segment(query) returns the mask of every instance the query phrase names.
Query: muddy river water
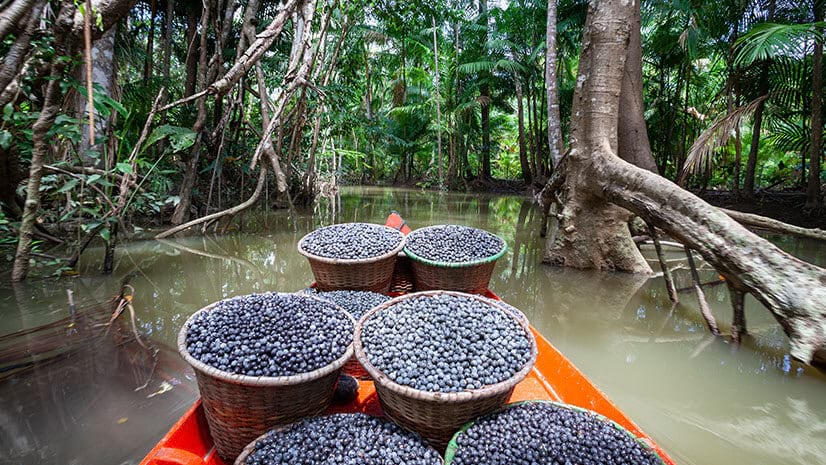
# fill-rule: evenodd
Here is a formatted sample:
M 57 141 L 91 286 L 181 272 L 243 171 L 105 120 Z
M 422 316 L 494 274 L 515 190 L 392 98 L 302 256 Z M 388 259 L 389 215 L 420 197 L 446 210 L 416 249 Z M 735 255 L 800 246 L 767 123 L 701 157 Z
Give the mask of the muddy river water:
M 187 316 L 210 302 L 229 296 L 273 290 L 296 291 L 313 280 L 305 259 L 296 252 L 296 242 L 311 229 L 336 222 L 361 221 L 382 223 L 390 210 L 398 210 L 412 227 L 446 223 L 466 224 L 487 229 L 505 238 L 510 248 L 498 264 L 490 287 L 505 300 L 523 310 L 533 324 L 681 465 L 826 465 L 826 375 L 790 360 L 785 335 L 769 312 L 750 297 L 746 303 L 750 334 L 738 350 L 722 338 L 711 337 L 703 324 L 693 292 L 680 292 L 681 304 L 672 307 L 661 278 L 552 268 L 541 264 L 544 239 L 539 237 L 538 209 L 523 197 L 446 194 L 394 189 L 348 188 L 339 197 L 322 200 L 310 210 L 247 213 L 239 223 L 244 225 L 223 235 L 197 235 L 164 241 L 135 239 L 119 247 L 113 276 L 100 276 L 100 250 L 93 250 L 85 257 L 79 277 L 34 279 L 15 287 L 0 279 L 0 464 L 136 464 L 198 396 L 193 376 L 174 350 L 177 333 Z M 118 320 L 119 330 L 106 331 L 111 308 L 105 303 L 127 279 L 133 289 L 134 320 L 143 345 L 135 341 L 128 308 Z M 786 251 L 826 267 L 826 245 L 789 238 L 769 237 Z M 732 318 L 725 284 L 705 287 L 708 300 L 724 334 Z M 668 260 L 675 269 L 679 287 L 689 287 L 690 277 L 682 251 L 669 250 Z M 78 310 L 70 313 L 66 289 L 71 290 Z M 701 271 L 703 281 L 718 280 L 713 270 Z

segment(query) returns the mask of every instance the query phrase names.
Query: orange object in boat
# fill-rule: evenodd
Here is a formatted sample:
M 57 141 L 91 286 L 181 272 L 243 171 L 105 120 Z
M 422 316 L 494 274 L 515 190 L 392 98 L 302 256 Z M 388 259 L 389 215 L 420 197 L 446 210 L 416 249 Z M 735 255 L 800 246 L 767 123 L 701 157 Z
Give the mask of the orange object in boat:
M 615 405 L 545 338 L 531 326 L 537 344 L 538 356 L 535 366 L 524 380 L 517 385 L 509 402 L 529 400 L 549 400 L 566 403 L 592 410 L 616 422 L 638 437 L 656 451 L 667 465 L 677 464 L 644 432 Z M 218 456 L 214 449 L 201 402 L 197 400 L 194 404 L 147 455 L 140 465 L 230 465 Z M 332 406 L 324 413 L 346 413 L 361 412 L 376 416 L 382 416 L 381 407 L 372 381 L 359 381 L 358 398 L 349 404 Z M 388 218 L 387 225 L 407 233 L 411 230 L 397 213 L 393 212 Z M 500 300 L 493 292 L 487 291 L 487 297 Z
M 392 211 L 388 217 L 386 221 L 385 225 L 391 227 L 400 231 L 405 235 L 409 234 L 412 230 L 398 212 Z

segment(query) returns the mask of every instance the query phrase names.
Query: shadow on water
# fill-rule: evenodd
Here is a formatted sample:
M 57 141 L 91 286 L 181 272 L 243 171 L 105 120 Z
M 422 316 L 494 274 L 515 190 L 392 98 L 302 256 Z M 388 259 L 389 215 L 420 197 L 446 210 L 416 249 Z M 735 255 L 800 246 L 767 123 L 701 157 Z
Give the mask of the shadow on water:
M 485 228 L 505 238 L 510 248 L 497 266 L 490 288 L 524 311 L 538 329 L 683 465 L 717 464 L 764 465 L 826 463 L 826 380 L 822 374 L 790 360 L 785 336 L 769 312 L 751 298 L 745 302 L 750 334 L 737 351 L 724 338 L 709 337 L 692 292 L 680 293 L 681 303 L 672 307 L 660 278 L 550 268 L 541 264 L 544 239 L 539 237 L 538 210 L 528 198 L 464 194 L 446 194 L 399 189 L 353 188 L 291 215 L 284 211 L 246 214 L 240 227 L 223 236 L 197 235 L 161 241 L 138 239 L 119 247 L 113 277 L 99 277 L 100 251 L 92 251 L 81 266 L 81 278 L 37 281 L 15 289 L 0 289 L 0 336 L 60 320 L 67 315 L 65 289 L 72 288 L 79 300 L 102 302 L 118 291 L 120 280 L 128 276 L 133 287 L 138 329 L 160 349 L 154 372 L 144 350 L 126 336 L 120 341 L 98 335 L 73 350 L 0 379 L 0 462 L 109 464 L 137 463 L 197 396 L 191 372 L 173 349 L 179 328 L 192 312 L 218 299 L 252 292 L 300 290 L 313 280 L 306 260 L 294 249 L 300 237 L 315 228 L 336 222 L 357 221 L 383 223 L 390 209 L 399 211 L 413 228 L 432 224 L 455 223 Z M 824 266 L 826 249 L 820 244 L 782 237 L 769 238 L 791 253 Z M 730 326 L 731 312 L 726 285 L 706 287 L 708 301 L 724 333 Z M 682 252 L 668 251 L 679 287 L 687 287 L 691 281 Z M 704 267 L 701 280 L 716 281 L 717 274 Z M 16 354 L 26 345 L 45 344 L 30 336 Z M 149 379 L 147 388 L 134 391 Z

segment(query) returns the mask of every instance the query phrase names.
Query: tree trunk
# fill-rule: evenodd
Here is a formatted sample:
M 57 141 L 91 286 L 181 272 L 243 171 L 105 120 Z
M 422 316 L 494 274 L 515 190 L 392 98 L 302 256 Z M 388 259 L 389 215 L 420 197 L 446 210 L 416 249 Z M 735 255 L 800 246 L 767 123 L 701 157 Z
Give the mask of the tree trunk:
M 755 177 L 757 158 L 759 151 L 759 145 L 762 126 L 763 112 L 765 105 L 765 100 L 760 102 L 755 110 L 753 121 L 751 145 L 748 158 L 745 177 L 743 185 L 743 193 L 746 198 L 753 198 L 755 191 Z M 768 81 L 767 72 L 764 68 L 760 83 L 760 94 L 765 95 L 768 89 Z
M 533 105 L 532 93 L 533 84 L 529 77 L 526 83 L 527 85 L 527 94 L 526 98 L 527 108 L 527 129 L 528 157 L 531 169 L 533 179 L 542 177 L 540 162 L 540 158 L 538 155 L 538 149 L 535 137 L 536 132 L 534 129 L 536 123 L 534 117 L 535 113 L 532 111 Z
M 821 165 L 820 161 L 823 152 L 822 143 L 823 123 L 821 110 L 822 106 L 822 82 L 823 66 L 822 62 L 823 52 L 823 43 L 822 38 L 816 42 L 813 57 L 813 76 L 812 81 L 813 87 L 811 109 L 812 107 L 811 126 L 811 140 L 809 150 L 809 174 L 806 203 L 807 208 L 820 208 L 822 204 L 822 198 L 820 178 Z M 823 21 L 823 15 L 824 2 L 815 0 L 813 3 L 815 23 Z
M 92 63 L 92 77 L 93 83 L 98 85 L 104 89 L 106 95 L 112 97 L 116 84 L 115 41 L 115 32 L 116 28 L 112 28 L 100 38 L 94 41 L 91 51 Z M 84 166 L 93 166 L 100 161 L 104 155 L 109 156 L 113 154 L 103 154 L 101 149 L 106 147 L 110 128 L 110 119 L 101 117 L 95 109 L 95 146 L 93 147 L 89 138 L 88 124 L 81 124 L 81 140 L 78 151 Z M 86 122 L 87 100 L 82 94 L 78 93 L 76 98 L 75 107 L 79 118 Z M 89 156 L 89 150 L 97 150 L 97 156 Z M 86 87 L 86 78 L 85 73 L 81 80 Z
M 192 129 L 196 136 L 195 142 L 190 150 L 189 156 L 186 162 L 184 174 L 179 192 L 179 202 L 172 215 L 170 222 L 174 225 L 180 225 L 189 219 L 192 197 L 192 191 L 196 184 L 201 147 L 204 142 L 203 130 L 206 122 L 206 95 L 197 98 L 197 117 Z M 207 42 L 208 30 L 210 18 L 211 2 L 206 0 L 201 16 L 198 73 L 198 85 L 203 90 L 207 85 L 207 55 L 208 51 Z
M 0 98 L 0 106 L 4 106 L 13 99 L 19 88 L 20 74 L 28 58 L 32 52 L 31 40 L 37 29 L 42 11 L 46 0 L 40 0 L 32 5 L 25 4 L 20 0 L 9 6 L 9 10 L 4 10 L 0 19 L 0 23 L 7 33 L 16 33 L 15 41 L 7 51 L 0 69 L 0 89 L 2 89 L 2 98 Z M 16 9 L 18 7 L 26 7 L 26 11 L 21 12 Z M 14 18 L 16 22 L 9 24 L 6 20 L 11 21 Z M 3 34 L 4 41 L 9 36 Z
M 198 29 L 198 12 L 194 7 L 190 7 L 187 12 L 187 25 L 186 32 L 187 50 L 185 62 L 185 70 L 186 74 L 185 81 L 185 88 L 184 97 L 192 96 L 195 92 L 198 74 L 198 55 L 195 43 Z
M 13 0 L 10 4 L 5 2 L 2 12 L 0 12 L 0 37 L 5 37 L 14 32 L 13 30 L 21 25 L 27 25 L 26 18 L 29 18 L 33 8 L 39 3 L 44 3 L 40 0 Z M 34 15 L 39 17 L 39 12 Z
M 440 189 L 444 183 L 443 173 L 442 152 L 441 121 L 441 108 L 440 101 L 441 99 L 440 92 L 439 55 L 437 37 L 436 18 L 432 15 L 433 35 L 434 67 L 435 67 L 435 93 L 437 121 L 437 153 L 438 175 L 438 182 Z
M 163 58 L 162 71 L 165 83 L 164 85 L 169 85 L 171 54 L 171 49 L 173 29 L 174 2 L 170 0 L 167 0 L 166 5 L 163 38 L 164 42 L 163 47 Z
M 651 269 L 633 242 L 627 224 L 630 217 L 628 212 L 609 203 L 592 192 L 592 173 L 601 161 L 594 156 L 600 150 L 617 153 L 617 130 L 619 103 L 627 53 L 630 27 L 633 21 L 634 4 L 612 0 L 595 0 L 589 5 L 588 18 L 584 30 L 582 56 L 580 60 L 577 82 L 583 84 L 577 88 L 572 111 L 571 149 L 564 189 L 567 199 L 560 217 L 558 234 L 550 236 L 544 260 L 555 265 L 644 273 L 650 273 Z
M 756 108 L 754 114 L 751 145 L 748 158 L 745 177 L 743 187 L 743 194 L 748 199 L 753 199 L 755 191 L 755 175 L 760 138 L 762 127 L 763 112 L 765 107 L 765 99 Z M 763 64 L 761 68 L 761 73 L 759 79 L 759 96 L 767 95 L 769 88 L 769 69 L 768 64 Z M 767 21 L 771 22 L 773 20 L 776 6 L 776 0 L 769 0 L 767 17 Z
M 59 109 L 58 97 L 60 93 L 59 82 L 56 77 L 62 75 L 64 64 L 58 63 L 52 65 L 51 75 L 56 78 L 48 83 L 43 107 L 32 129 L 33 146 L 23 214 L 19 230 L 19 238 L 11 277 L 14 282 L 25 280 L 28 272 L 31 246 L 35 224 L 40 204 L 40 187 L 46 155 L 49 149 L 49 144 L 46 140 L 46 135 L 56 116 Z
M 620 100 L 619 104 L 622 111 L 621 115 L 618 119 L 618 156 L 623 159 L 641 168 L 657 173 L 657 166 L 652 154 L 647 133 L 644 115 L 642 69 L 642 51 L 640 27 L 640 2 L 635 2 L 634 15 L 632 20 L 627 54 L 621 88 Z
M 481 168 L 479 174 L 479 178 L 483 180 L 491 180 L 490 137 L 490 107 L 491 100 L 489 80 L 489 73 L 483 71 L 478 78 L 482 80 L 480 87 L 481 115 L 482 147 L 481 148 Z M 483 53 L 487 55 L 488 26 L 489 28 L 487 0 L 479 0 L 479 12 L 482 23 L 482 36 L 481 41 Z
M 156 0 L 150 0 L 150 19 L 149 17 L 150 25 L 147 40 L 143 76 L 145 82 L 147 82 L 153 77 L 154 47 L 155 23 L 155 18 L 157 11 L 156 4 Z
M 557 0 L 548 0 L 547 5 L 545 73 L 548 127 L 548 146 L 552 166 L 556 167 L 561 159 L 563 151 L 562 147 L 561 126 L 558 91 L 556 35 L 557 23 Z
M 528 159 L 525 138 L 525 133 L 523 107 L 523 96 L 521 80 L 521 76 L 517 75 L 514 78 L 516 94 L 517 106 L 518 136 L 520 164 L 523 178 L 527 185 L 532 185 L 533 175 Z M 554 161 L 555 165 L 558 162 Z
M 634 12 L 633 3 L 616 0 L 595 0 L 590 6 L 585 28 L 582 54 L 573 111 L 571 149 L 565 160 L 565 189 L 566 199 L 561 226 L 556 238 L 549 241 L 548 257 L 552 263 L 588 268 L 648 271 L 648 266 L 636 250 L 629 233 L 611 222 L 628 216 L 619 207 L 638 215 L 649 224 L 663 230 L 676 240 L 701 254 L 737 292 L 750 292 L 771 311 L 791 340 L 791 356 L 808 363 L 826 363 L 826 270 L 797 259 L 750 232 L 724 213 L 665 179 L 616 157 L 616 133 L 622 75 L 626 53 L 627 39 Z M 589 238 L 599 236 L 599 242 Z

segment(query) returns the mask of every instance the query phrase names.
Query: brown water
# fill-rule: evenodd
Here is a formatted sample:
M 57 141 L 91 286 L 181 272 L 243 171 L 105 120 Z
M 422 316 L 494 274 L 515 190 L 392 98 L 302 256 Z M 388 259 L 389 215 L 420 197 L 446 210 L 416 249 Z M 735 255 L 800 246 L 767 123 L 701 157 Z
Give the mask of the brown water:
M 681 293 L 682 303 L 672 309 L 661 279 L 551 268 L 541 265 L 542 240 L 538 237 L 537 211 L 527 198 L 442 194 L 403 190 L 353 188 L 336 199 L 322 201 L 311 211 L 292 213 L 246 214 L 243 231 L 162 241 L 136 240 L 119 248 L 114 277 L 99 277 L 99 250 L 88 255 L 80 278 L 40 279 L 15 288 L 0 288 L 0 354 L 4 354 L 2 335 L 67 317 L 66 288 L 72 288 L 79 304 L 101 302 L 116 292 L 127 275 L 135 291 L 136 326 L 159 351 L 154 355 L 134 342 L 127 313 L 123 315 L 118 339 L 91 325 L 92 343 L 65 337 L 64 346 L 71 349 L 47 361 L 0 374 L 0 463 L 95 464 L 137 463 L 197 396 L 193 379 L 173 350 L 178 331 L 187 316 L 212 301 L 239 294 L 272 290 L 295 291 L 313 280 L 305 259 L 294 250 L 298 239 L 313 228 L 335 222 L 358 221 L 383 222 L 390 209 L 398 210 L 412 227 L 448 222 L 482 227 L 505 237 L 510 248 L 497 267 L 491 287 L 504 299 L 525 311 L 532 323 L 681 465 L 803 465 L 826 464 L 826 376 L 789 360 L 786 338 L 773 318 L 761 305 L 749 298 L 746 311 L 751 333 L 738 351 L 724 340 L 710 337 L 698 313 L 693 293 Z M 826 246 L 780 237 L 772 239 L 791 253 L 826 266 Z M 732 317 L 725 285 L 706 287 L 707 297 L 724 333 Z M 682 252 L 669 252 L 682 287 L 689 283 Z M 21 343 L 32 352 L 43 352 L 38 335 L 28 335 Z M 703 280 L 715 280 L 715 272 L 703 271 Z M 0 357 L 0 371 L 8 367 L 9 361 Z

